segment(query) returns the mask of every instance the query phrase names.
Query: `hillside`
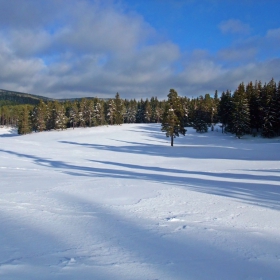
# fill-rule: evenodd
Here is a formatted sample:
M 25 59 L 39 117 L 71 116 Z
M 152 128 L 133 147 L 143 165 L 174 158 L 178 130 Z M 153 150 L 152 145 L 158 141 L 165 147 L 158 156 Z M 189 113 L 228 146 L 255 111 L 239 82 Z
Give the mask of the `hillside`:
M 0 90 L 0 106 L 7 105 L 14 105 L 27 104 L 34 105 L 38 104 L 40 100 L 42 100 L 46 102 L 48 101 L 52 101 L 56 100 L 60 102 L 71 101 L 79 101 L 84 98 L 89 99 L 93 99 L 94 97 L 73 98 L 71 98 L 55 99 L 46 97 L 32 94 L 19 92 L 1 89 Z M 103 99 L 108 101 L 108 98 Z
M 9 102 L 12 104 L 18 105 L 19 104 L 27 104 L 34 105 L 38 104 L 40 100 L 47 101 L 52 100 L 52 99 L 45 97 L 42 96 L 25 93 L 12 91 L 1 89 L 0 90 L 0 102 L 4 103 L 6 106 L 5 102 L 8 103 L 7 105 L 9 105 Z

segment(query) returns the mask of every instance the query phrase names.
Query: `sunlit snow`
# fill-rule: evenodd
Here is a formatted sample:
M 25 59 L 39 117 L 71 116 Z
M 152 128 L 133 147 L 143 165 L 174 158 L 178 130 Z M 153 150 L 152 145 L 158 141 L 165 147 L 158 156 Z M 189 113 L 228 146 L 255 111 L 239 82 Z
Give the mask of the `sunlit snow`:
M 176 138 L 173 148 L 158 124 L 127 124 L 120 126 L 108 126 L 36 133 L 19 137 L 12 129 L 0 127 L 0 173 L 0 279 L 103 279 L 138 280 L 256 279 L 280 279 L 280 138 L 268 139 L 246 136 L 241 140 L 217 130 L 200 135 L 189 127 L 185 137 Z

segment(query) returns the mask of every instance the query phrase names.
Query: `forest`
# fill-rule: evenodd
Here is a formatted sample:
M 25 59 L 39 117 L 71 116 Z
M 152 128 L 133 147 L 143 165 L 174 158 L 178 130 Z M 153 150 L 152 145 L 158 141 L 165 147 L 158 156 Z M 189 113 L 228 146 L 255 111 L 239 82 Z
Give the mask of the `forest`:
M 194 127 L 200 134 L 214 129 L 214 125 L 218 123 L 223 133 L 233 133 L 239 138 L 246 134 L 250 134 L 254 136 L 260 135 L 269 138 L 280 136 L 280 83 L 272 80 L 264 84 L 260 81 L 239 84 L 237 88 L 233 93 L 228 90 L 224 92 L 219 96 L 217 90 L 212 97 L 208 94 L 194 98 L 179 96 L 175 89 L 170 89 L 167 100 L 159 101 L 156 96 L 145 100 L 133 100 L 121 99 L 119 92 L 111 99 L 87 98 L 66 101 L 38 99 L 37 104 L 25 104 L 15 105 L 16 102 L 9 100 L 0 100 L 0 125 L 14 126 L 18 128 L 18 133 L 23 134 L 53 130 L 62 130 L 67 128 L 86 127 L 105 125 L 119 125 L 123 123 L 160 123 L 167 136 L 175 137 L 185 133 L 184 127 Z

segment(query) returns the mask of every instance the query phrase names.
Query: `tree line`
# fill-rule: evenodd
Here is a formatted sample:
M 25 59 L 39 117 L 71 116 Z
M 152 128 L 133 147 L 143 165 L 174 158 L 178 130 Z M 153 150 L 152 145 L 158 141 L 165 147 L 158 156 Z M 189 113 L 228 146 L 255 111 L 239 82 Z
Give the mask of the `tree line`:
M 170 90 L 167 100 L 160 101 L 155 97 L 144 100 L 122 100 L 118 92 L 114 98 L 107 100 L 95 98 L 91 99 L 86 98 L 76 101 L 40 101 L 36 106 L 26 105 L 5 105 L 0 108 L 0 125 L 17 125 L 19 134 L 25 134 L 33 131 L 38 132 L 49 130 L 60 130 L 68 128 L 85 127 L 104 125 L 119 125 L 123 123 L 162 123 L 162 131 L 166 131 L 166 136 L 171 136 L 171 141 L 180 134 L 185 135 L 185 127 L 192 126 L 198 132 L 202 133 L 214 128 L 215 124 L 219 123 L 223 132 L 233 133 L 239 138 L 246 134 L 256 135 L 260 134 L 265 137 L 274 137 L 280 135 L 280 82 L 276 83 L 273 78 L 269 83 L 263 84 L 259 81 L 251 82 L 246 85 L 242 82 L 233 93 L 228 90 L 219 96 L 216 90 L 213 97 L 208 94 L 195 98 L 181 97 L 174 89 Z

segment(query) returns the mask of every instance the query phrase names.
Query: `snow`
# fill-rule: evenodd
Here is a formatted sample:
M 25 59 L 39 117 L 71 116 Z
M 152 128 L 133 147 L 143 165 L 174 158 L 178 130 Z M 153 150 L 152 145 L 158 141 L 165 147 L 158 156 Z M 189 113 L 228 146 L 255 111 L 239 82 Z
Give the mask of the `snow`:
M 266 139 L 247 136 L 241 139 L 217 131 L 199 134 L 188 128 L 186 136 L 174 139 L 174 147 L 170 147 L 170 138 L 166 138 L 158 124 L 128 124 L 120 126 L 108 126 L 36 133 L 23 136 L 16 135 L 16 130 L 0 127 L 0 226 L 0 279 L 142 279 L 157 280 L 193 279 L 280 279 L 280 138 Z

